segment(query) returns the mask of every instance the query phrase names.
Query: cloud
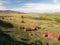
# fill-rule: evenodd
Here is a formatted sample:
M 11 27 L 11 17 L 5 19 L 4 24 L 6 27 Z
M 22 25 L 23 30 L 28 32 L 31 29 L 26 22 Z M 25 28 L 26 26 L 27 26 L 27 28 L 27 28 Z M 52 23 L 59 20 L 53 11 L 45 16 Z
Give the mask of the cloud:
M 57 0 L 53 0 L 53 3 L 57 3 L 59 1 Z
M 60 3 L 60 0 L 53 0 L 53 3 L 57 3 L 56 4 Z
M 4 4 L 8 4 L 8 0 L 0 0 L 0 10 L 7 10 L 7 8 L 8 7 L 4 6 Z
M 0 6 L 0 10 L 7 10 L 7 8 L 3 6 Z
M 60 0 L 52 0 L 54 4 L 49 3 L 51 4 L 43 3 L 25 3 L 21 6 L 23 7 L 11 8 L 12 9 L 8 8 L 11 10 L 23 12 L 28 13 L 51 13 L 60 12 L 60 3 L 59 5 Z M 8 4 L 9 2 L 9 0 L 0 0 L 0 10 L 7 10 L 7 6 L 4 6 L 4 4 Z M 16 1 L 20 4 L 21 0 Z M 12 6 L 12 5 L 11 4 L 11 6 Z
M 0 5 L 8 4 L 9 2 L 8 1 L 10 0 L 0 0 Z
M 24 4 L 24 6 L 19 8 L 14 8 L 10 10 L 21 11 L 27 13 L 51 13 L 60 12 L 60 4 L 49 4 L 37 3 L 26 3 L 28 4 Z

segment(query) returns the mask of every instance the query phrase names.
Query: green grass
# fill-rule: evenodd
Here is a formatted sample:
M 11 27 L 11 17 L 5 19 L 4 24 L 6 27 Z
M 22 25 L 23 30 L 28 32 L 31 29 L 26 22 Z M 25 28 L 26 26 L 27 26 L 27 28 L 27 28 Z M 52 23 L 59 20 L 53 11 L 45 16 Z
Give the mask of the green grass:
M 60 35 L 60 16 L 59 18 L 60 15 L 51 14 L 47 15 L 46 14 L 44 15 L 38 14 L 40 15 L 30 14 L 0 14 L 0 20 L 1 20 L 5 22 L 13 24 L 14 27 L 12 28 L 8 28 L 2 27 L 0 24 L 0 30 L 1 28 L 3 32 L 9 35 L 14 39 L 20 42 L 27 43 L 27 44 L 31 44 L 32 42 L 34 45 L 36 40 L 38 44 L 39 43 L 39 44 L 43 43 L 41 44 L 44 45 L 46 44 L 47 45 L 47 41 L 50 45 L 57 45 L 54 43 L 56 42 L 57 44 L 58 45 L 60 44 L 59 40 L 58 42 L 54 41 L 54 40 L 47 38 L 47 39 L 42 37 L 42 33 L 45 32 L 51 32 L 55 34 Z M 36 25 L 42 28 L 40 29 L 39 29 L 36 31 L 29 31 L 31 32 L 27 31 L 29 32 L 25 32 L 19 28 L 21 27 L 19 26 L 31 27 L 32 26 L 36 26 Z M 32 38 L 30 34 L 33 34 L 31 33 L 35 34 L 35 38 Z M 26 22 L 25 23 L 21 23 L 22 19 Z M 32 16 L 34 15 L 38 17 L 36 17 Z M 23 16 L 25 17 L 20 17 Z M 40 41 L 40 43 L 38 42 Z

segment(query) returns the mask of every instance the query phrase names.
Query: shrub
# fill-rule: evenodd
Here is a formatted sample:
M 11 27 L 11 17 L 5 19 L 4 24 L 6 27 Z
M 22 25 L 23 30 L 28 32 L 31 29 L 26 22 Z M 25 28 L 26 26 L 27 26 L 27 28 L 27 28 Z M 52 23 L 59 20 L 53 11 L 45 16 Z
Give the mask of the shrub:
M 60 22 L 60 18 L 55 18 L 56 23 L 57 22 Z
M 20 17 L 23 19 L 26 17 L 22 16 Z

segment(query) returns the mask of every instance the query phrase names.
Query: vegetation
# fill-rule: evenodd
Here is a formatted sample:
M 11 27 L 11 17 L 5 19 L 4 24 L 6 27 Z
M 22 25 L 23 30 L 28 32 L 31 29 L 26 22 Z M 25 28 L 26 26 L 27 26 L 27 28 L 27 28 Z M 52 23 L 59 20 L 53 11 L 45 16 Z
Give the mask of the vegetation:
M 34 17 L 29 17 L 30 19 L 41 20 L 48 20 L 53 21 L 60 22 L 60 18 L 57 16 L 58 17 L 53 17 L 52 15 L 52 17 L 49 15 L 42 15 L 44 16 Z
M 42 14 L 44 15 L 40 14 L 14 14 L 8 13 L 10 14 L 4 13 L 0 13 L 0 30 L 1 28 L 0 33 L 0 45 L 60 45 L 60 41 L 55 41 L 51 39 L 47 38 L 43 38 L 42 35 L 43 32 L 51 32 L 55 34 L 60 35 L 60 15 L 57 15 L 53 14 L 55 15 L 51 14 L 48 15 L 44 14 L 46 15 Z M 37 26 L 41 27 L 41 28 L 35 31 L 30 31 L 24 32 L 24 30 L 19 28 L 22 26 L 27 27 Z M 21 23 L 22 19 L 25 23 Z
M 10 23 L 8 23 L 4 21 L 0 20 L 0 26 L 8 28 L 13 28 L 13 25 Z

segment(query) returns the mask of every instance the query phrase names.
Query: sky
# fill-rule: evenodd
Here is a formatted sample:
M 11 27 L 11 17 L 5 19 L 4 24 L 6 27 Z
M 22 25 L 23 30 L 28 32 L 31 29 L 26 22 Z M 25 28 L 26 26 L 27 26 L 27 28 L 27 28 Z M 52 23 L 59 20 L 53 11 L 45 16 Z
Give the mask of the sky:
M 10 10 L 23 12 L 28 13 L 53 13 L 60 12 L 60 0 L 0 0 L 0 10 Z

